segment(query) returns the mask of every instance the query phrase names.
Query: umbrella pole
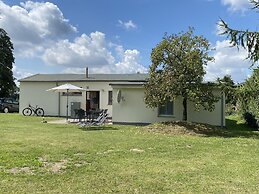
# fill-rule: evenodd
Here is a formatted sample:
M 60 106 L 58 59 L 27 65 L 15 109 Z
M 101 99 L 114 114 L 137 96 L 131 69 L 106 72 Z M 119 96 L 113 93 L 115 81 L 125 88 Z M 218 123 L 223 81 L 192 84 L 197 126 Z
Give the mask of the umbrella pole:
M 68 88 L 67 90 L 67 99 L 66 112 L 66 119 L 68 122 Z

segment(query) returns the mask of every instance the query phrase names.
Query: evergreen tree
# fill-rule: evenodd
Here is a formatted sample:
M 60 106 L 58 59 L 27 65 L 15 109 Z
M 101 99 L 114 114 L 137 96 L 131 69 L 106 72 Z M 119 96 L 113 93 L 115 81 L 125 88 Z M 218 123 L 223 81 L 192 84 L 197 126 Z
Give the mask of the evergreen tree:
M 14 92 L 15 84 L 12 70 L 14 61 L 13 50 L 13 45 L 9 37 L 4 29 L 0 28 L 0 97 L 9 97 Z
M 228 35 L 226 36 L 230 39 L 230 43 L 234 46 L 240 47 L 240 46 L 247 50 L 248 54 L 248 58 L 251 60 L 253 64 L 257 62 L 259 59 L 259 32 L 255 31 L 243 30 L 232 29 L 225 21 L 221 19 L 219 23 L 219 25 L 223 31 L 222 35 Z M 253 0 L 249 1 L 253 4 L 253 9 L 259 9 L 259 4 L 258 0 Z

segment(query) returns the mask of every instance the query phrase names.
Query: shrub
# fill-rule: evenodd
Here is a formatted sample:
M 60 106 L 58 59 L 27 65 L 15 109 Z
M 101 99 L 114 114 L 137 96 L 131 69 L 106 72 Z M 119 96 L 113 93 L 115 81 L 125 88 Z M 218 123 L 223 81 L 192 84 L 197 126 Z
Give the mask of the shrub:
M 225 106 L 226 110 L 226 114 L 227 116 L 237 114 L 236 106 L 235 106 L 231 104 L 226 104 L 226 108 Z
M 243 117 L 248 125 L 253 128 L 258 128 L 259 127 L 258 123 L 259 125 L 259 121 L 257 121 L 257 120 L 253 114 L 248 112 L 247 112 L 243 114 Z

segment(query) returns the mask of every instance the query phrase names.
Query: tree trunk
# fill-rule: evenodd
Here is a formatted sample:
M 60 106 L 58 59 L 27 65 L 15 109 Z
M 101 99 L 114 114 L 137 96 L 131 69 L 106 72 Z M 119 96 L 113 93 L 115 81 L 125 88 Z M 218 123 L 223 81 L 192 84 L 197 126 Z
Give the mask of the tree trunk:
M 183 121 L 187 121 L 187 97 L 184 97 L 183 100 Z

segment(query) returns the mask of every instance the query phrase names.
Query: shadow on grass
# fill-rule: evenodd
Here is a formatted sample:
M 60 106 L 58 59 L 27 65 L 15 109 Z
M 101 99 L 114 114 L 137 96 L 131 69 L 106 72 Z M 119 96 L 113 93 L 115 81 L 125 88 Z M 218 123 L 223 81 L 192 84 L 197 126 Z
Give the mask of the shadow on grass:
M 196 123 L 180 122 L 168 122 L 153 124 L 149 126 L 147 126 L 148 131 L 158 132 L 160 133 L 176 135 L 189 135 L 211 137 L 235 138 L 250 138 L 259 139 L 259 131 L 250 127 L 243 123 L 237 122 L 237 120 L 233 119 L 226 119 L 226 128 L 221 128 L 205 124 Z
M 247 124 L 243 123 L 239 123 L 235 120 L 230 119 L 226 119 L 226 128 L 214 128 L 216 129 L 206 131 L 206 130 L 197 132 L 205 135 L 208 137 L 215 137 L 232 138 L 250 138 L 259 139 L 259 131 L 255 129 L 248 126 Z
M 118 128 L 111 126 L 87 126 L 80 128 L 84 131 L 94 131 L 109 130 L 120 130 Z

